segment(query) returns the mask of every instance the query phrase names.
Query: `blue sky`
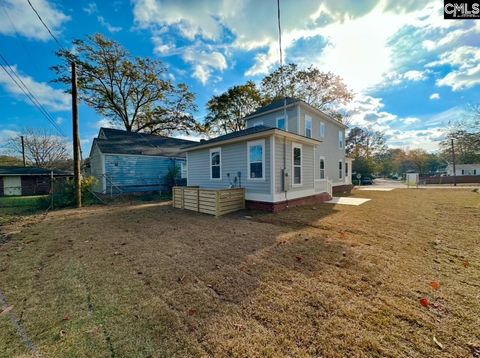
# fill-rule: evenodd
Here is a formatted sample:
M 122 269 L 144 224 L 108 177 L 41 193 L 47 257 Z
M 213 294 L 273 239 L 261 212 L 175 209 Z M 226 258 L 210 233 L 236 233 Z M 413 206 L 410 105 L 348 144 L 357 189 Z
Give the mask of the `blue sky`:
M 449 121 L 460 118 L 466 104 L 480 101 L 480 20 L 443 20 L 443 1 L 349 0 L 308 1 L 304 0 L 281 0 L 283 36 L 285 61 L 307 66 L 311 65 L 341 75 L 356 95 L 354 101 L 346 108 L 352 113 L 348 125 L 359 125 L 384 131 L 390 147 L 436 149 L 443 130 Z M 214 94 L 219 94 L 230 86 L 251 80 L 258 81 L 278 65 L 276 0 L 187 0 L 84 1 L 30 0 L 63 46 L 70 47 L 72 39 L 99 32 L 122 43 L 133 55 L 157 57 L 167 64 L 175 81 L 187 83 L 196 94 L 199 110 L 195 115 L 202 121 L 206 101 Z M 51 83 L 54 74 L 48 69 L 57 62 L 54 52 L 58 47 L 43 27 L 25 0 L 0 0 L 0 52 L 53 117 L 63 133 L 70 137 L 71 129 L 70 101 L 60 86 Z M 0 144 L 26 127 L 54 129 L 49 123 L 16 87 L 2 70 L 0 76 Z M 106 120 L 84 105 L 80 105 L 81 137 L 84 153 L 88 153 L 92 140 Z

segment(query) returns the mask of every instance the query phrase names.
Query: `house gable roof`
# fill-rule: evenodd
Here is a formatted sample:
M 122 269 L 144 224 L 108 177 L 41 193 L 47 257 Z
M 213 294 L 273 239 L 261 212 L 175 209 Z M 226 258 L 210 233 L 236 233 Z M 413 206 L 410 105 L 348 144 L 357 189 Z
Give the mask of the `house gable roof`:
M 286 97 L 286 108 L 292 107 L 296 105 L 300 105 L 307 109 L 312 111 L 316 113 L 320 116 L 339 126 L 340 127 L 347 128 L 347 126 L 326 113 L 310 105 L 304 101 L 296 98 L 290 97 Z M 282 97 L 281 99 L 275 100 L 269 104 L 258 109 L 254 112 L 245 117 L 245 120 L 249 120 L 260 117 L 261 115 L 282 109 L 285 101 Z
M 94 139 L 92 146 L 91 155 L 95 146 L 103 153 L 116 154 L 146 155 L 159 156 L 185 156 L 181 152 L 182 148 L 190 144 L 199 143 L 194 141 L 142 133 L 129 132 L 122 130 L 107 128 L 100 128 L 99 137 Z

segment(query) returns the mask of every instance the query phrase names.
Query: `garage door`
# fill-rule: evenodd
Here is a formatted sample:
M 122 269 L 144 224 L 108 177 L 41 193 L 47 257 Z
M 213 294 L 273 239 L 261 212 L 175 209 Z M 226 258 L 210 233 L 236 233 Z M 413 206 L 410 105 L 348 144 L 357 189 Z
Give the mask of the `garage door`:
M 4 195 L 9 196 L 13 196 L 20 195 L 22 194 L 21 187 L 21 177 L 17 176 L 5 176 L 4 178 L 3 176 Z

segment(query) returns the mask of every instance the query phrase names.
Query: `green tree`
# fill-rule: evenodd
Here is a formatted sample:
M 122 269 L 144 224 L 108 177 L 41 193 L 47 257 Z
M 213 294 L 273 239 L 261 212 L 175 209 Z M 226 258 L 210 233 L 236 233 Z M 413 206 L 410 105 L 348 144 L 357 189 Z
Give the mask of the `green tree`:
M 235 131 L 241 130 L 245 128 L 245 117 L 253 112 L 264 103 L 262 98 L 254 82 L 249 81 L 244 85 L 234 86 L 230 88 L 225 92 L 220 95 L 212 97 L 207 104 L 207 114 L 204 126 L 206 132 L 217 134 L 224 134 Z
M 349 103 L 353 97 L 353 93 L 347 87 L 341 77 L 330 72 L 323 72 L 312 66 L 302 70 L 297 64 L 291 63 L 275 70 L 264 78 L 261 83 L 261 93 L 265 100 L 269 102 L 276 99 L 282 98 L 284 95 L 288 97 L 294 97 L 302 100 L 316 108 L 325 112 L 340 120 L 342 119 L 343 115 L 338 109 L 340 105 Z
M 451 144 L 453 140 L 456 157 L 456 162 L 460 164 L 472 164 L 480 162 L 480 104 L 470 104 L 467 108 L 462 118 L 456 121 L 452 122 L 445 132 L 445 139 L 440 142 L 440 146 L 443 159 L 449 162 L 452 162 L 452 148 Z
M 375 155 L 380 154 L 385 152 L 387 148 L 384 137 L 384 133 L 377 131 L 373 131 L 365 128 L 355 127 L 350 130 L 345 141 L 346 145 L 346 151 L 348 155 L 355 159 L 361 157 L 371 158 Z
M 110 121 L 122 124 L 127 131 L 139 131 L 157 134 L 169 134 L 175 131 L 187 132 L 198 130 L 198 125 L 191 113 L 196 110 L 194 94 L 182 83 L 175 85 L 172 81 L 167 79 L 167 69 L 162 62 L 148 58 L 132 57 L 122 45 L 99 34 L 95 34 L 83 40 L 78 39 L 73 41 L 74 51 L 61 50 L 57 52 L 57 56 L 64 61 L 51 69 L 59 76 L 53 81 L 70 85 L 70 61 L 74 61 L 77 66 L 78 87 L 80 99 Z

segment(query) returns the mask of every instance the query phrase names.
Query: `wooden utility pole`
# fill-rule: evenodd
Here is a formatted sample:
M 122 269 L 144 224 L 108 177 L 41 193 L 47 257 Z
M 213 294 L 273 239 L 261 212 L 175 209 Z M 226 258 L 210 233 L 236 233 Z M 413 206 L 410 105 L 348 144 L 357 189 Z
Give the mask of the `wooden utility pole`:
M 24 141 L 24 137 L 22 134 L 21 138 L 22 154 L 23 162 L 23 166 L 26 167 L 25 150 Z
M 72 116 L 73 138 L 73 148 L 74 170 L 74 176 L 75 198 L 76 205 L 79 209 L 82 205 L 81 190 L 81 182 L 80 159 L 80 144 L 79 133 L 78 110 L 78 103 L 76 65 L 72 60 L 71 64 L 72 98 Z
M 453 172 L 454 182 L 454 186 L 458 185 L 457 184 L 456 179 L 456 161 L 455 154 L 454 141 L 455 140 L 451 139 L 452 156 Z

